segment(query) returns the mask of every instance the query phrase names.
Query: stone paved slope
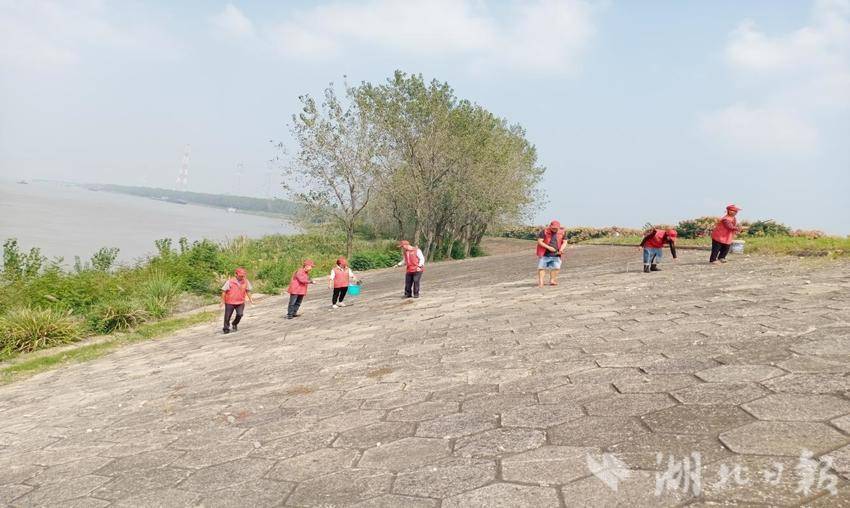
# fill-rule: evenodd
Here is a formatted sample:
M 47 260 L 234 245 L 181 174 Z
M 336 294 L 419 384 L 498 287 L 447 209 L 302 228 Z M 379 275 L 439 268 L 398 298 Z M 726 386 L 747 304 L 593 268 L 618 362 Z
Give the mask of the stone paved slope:
M 428 266 L 421 300 L 401 301 L 397 271 L 370 274 L 364 294 L 346 309 L 328 310 L 327 289 L 313 288 L 299 320 L 283 320 L 283 298 L 272 298 L 249 310 L 239 334 L 221 335 L 216 324 L 197 326 L 162 340 L 130 346 L 90 363 L 69 366 L 0 388 L 0 504 L 86 506 L 445 506 L 636 506 L 720 502 L 837 506 L 850 504 L 850 483 L 816 465 L 821 456 L 831 457 L 838 473 L 850 474 L 850 265 L 844 262 L 737 256 L 726 266 L 707 266 L 704 252 L 684 251 L 679 262 L 654 275 L 624 271 L 626 261 L 638 258 L 633 248 L 581 247 L 571 251 L 560 287 L 532 288 L 534 258 L 527 252 Z M 655 490 L 657 481 L 696 452 L 701 462 Z M 812 488 L 804 489 L 800 454 L 811 450 L 815 463 Z M 598 476 L 619 487 L 614 491 L 588 469 L 595 463 L 609 465 Z M 826 491 L 835 479 L 836 497 Z

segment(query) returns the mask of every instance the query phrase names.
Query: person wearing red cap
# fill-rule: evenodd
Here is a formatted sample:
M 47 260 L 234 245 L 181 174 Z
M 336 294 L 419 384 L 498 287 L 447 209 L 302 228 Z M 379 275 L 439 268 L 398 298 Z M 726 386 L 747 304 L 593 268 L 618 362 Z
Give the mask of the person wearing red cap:
M 662 229 L 652 228 L 645 236 L 639 246 L 643 248 L 643 254 L 644 272 L 648 273 L 652 271 L 660 271 L 658 265 L 662 258 L 663 247 L 665 243 L 669 245 L 673 259 L 677 259 L 675 245 L 675 241 L 677 237 L 677 231 L 673 229 Z
M 712 232 L 712 244 L 709 262 L 713 264 L 718 260 L 722 263 L 726 263 L 726 258 L 736 234 L 742 230 L 737 224 L 736 214 L 742 209 L 733 204 L 726 206 L 726 215 L 720 218 L 717 222 Z
M 402 259 L 396 266 L 406 266 L 404 293 L 404 298 L 419 298 L 420 292 L 420 281 L 424 270 L 425 258 L 420 248 L 411 245 L 407 240 L 401 240 L 398 245 L 402 250 Z
M 550 224 L 539 233 L 537 242 L 536 253 L 538 260 L 538 287 L 543 287 L 544 283 L 544 275 L 547 270 L 549 273 L 549 283 L 554 286 L 558 285 L 557 277 L 561 266 L 561 257 L 566 244 L 565 232 L 558 220 L 552 220 Z
M 356 279 L 355 275 L 348 265 L 347 261 L 345 257 L 339 257 L 329 276 L 329 286 L 332 291 L 332 308 L 345 307 L 346 305 L 343 301 L 347 293 L 350 282 Z
M 242 318 L 246 299 L 253 304 L 251 296 L 252 286 L 250 282 L 246 277 L 247 273 L 245 269 L 241 267 L 235 270 L 235 276 L 228 279 L 221 288 L 221 303 L 220 307 L 224 307 L 224 320 L 223 333 L 230 333 L 232 326 L 232 331 L 236 332 L 238 329 L 238 325 Z M 231 318 L 235 310 L 235 315 L 231 325 Z
M 316 264 L 311 260 L 307 258 L 298 270 L 294 273 L 287 291 L 290 295 L 286 319 L 291 319 L 299 316 L 298 310 L 307 292 L 308 285 L 315 282 L 309 277 L 309 273 Z

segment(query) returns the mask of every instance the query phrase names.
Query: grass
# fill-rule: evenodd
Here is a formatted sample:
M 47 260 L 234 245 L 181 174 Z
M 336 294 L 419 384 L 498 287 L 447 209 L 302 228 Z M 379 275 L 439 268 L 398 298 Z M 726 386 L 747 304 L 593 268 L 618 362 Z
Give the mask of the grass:
M 123 345 L 152 339 L 166 335 L 183 328 L 211 320 L 217 313 L 205 312 L 183 317 L 175 318 L 144 324 L 132 332 L 124 334 L 118 334 L 106 341 L 82 346 L 65 351 L 31 358 L 0 368 L 0 384 L 5 384 L 25 378 L 65 364 L 86 362 L 103 356 L 109 352 Z
M 850 257 L 850 238 L 825 236 L 818 238 L 812 238 L 789 236 L 745 236 L 740 239 L 746 242 L 745 253 L 750 253 L 812 257 L 824 257 L 837 258 Z M 643 237 L 637 236 L 623 236 L 619 237 L 601 238 L 587 241 L 582 243 L 589 244 L 638 245 Z M 711 243 L 710 238 L 684 239 L 679 238 L 676 243 L 677 246 L 696 247 L 710 247 Z

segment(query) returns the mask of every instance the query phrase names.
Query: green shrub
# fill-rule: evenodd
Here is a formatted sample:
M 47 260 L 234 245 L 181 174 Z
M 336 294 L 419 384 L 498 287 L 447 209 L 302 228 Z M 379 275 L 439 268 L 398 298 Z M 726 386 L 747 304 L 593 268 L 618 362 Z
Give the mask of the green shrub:
M 93 331 L 104 334 L 108 334 L 117 331 L 124 331 L 132 328 L 144 322 L 148 316 L 146 312 L 135 305 L 135 302 L 127 300 L 114 300 L 100 303 L 92 309 L 89 315 L 89 326 Z
M 15 352 L 27 352 L 77 341 L 82 335 L 83 330 L 80 321 L 72 317 L 68 313 L 53 309 L 42 309 L 25 307 L 12 310 L 0 318 L 0 348 L 4 353 Z
M 109 271 L 114 265 L 119 252 L 119 248 L 113 248 L 101 247 L 91 258 L 91 265 L 94 270 L 105 272 Z
M 703 216 L 698 218 L 680 221 L 676 227 L 676 230 L 680 238 L 694 239 L 709 236 L 714 228 L 719 218 L 716 217 Z
M 761 220 L 748 224 L 746 230 L 747 236 L 759 237 L 768 236 L 791 236 L 791 229 L 783 224 L 775 222 L 772 220 Z
M 160 272 L 153 272 L 148 280 L 143 282 L 139 289 L 139 297 L 145 311 L 152 317 L 159 319 L 170 315 L 181 292 L 180 285 L 173 279 Z
M 361 271 L 373 269 L 392 267 L 398 263 L 400 259 L 400 255 L 393 252 L 381 251 L 373 251 L 362 251 L 353 255 L 349 261 L 349 265 L 353 271 Z
M 27 255 L 19 251 L 16 239 L 10 238 L 5 241 L 3 245 L 3 276 L 8 280 L 13 280 L 21 278 L 28 278 L 35 277 L 40 271 L 46 259 L 41 253 L 40 249 L 32 247 Z

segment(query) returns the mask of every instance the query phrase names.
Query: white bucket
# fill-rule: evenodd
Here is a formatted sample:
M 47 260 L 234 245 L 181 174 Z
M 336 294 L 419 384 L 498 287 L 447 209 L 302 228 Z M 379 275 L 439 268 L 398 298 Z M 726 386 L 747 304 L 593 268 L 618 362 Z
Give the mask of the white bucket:
M 740 240 L 736 240 L 732 242 L 730 252 L 736 254 L 743 254 L 744 252 L 745 245 L 745 241 Z

